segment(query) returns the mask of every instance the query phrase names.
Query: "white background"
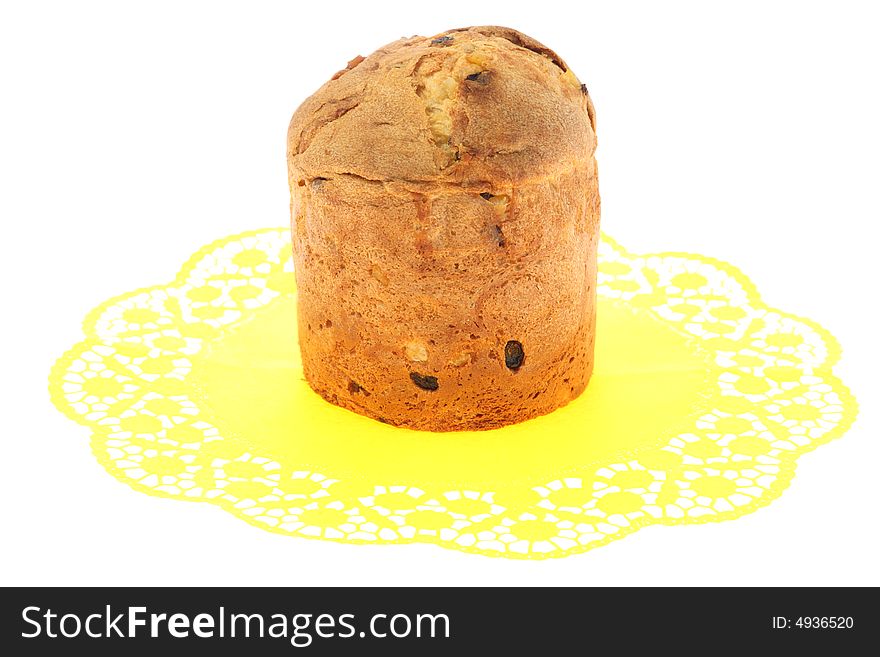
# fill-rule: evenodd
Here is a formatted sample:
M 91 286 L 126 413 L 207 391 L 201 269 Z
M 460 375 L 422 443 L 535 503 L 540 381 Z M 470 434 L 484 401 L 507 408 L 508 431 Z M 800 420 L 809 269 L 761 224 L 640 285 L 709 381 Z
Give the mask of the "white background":
M 878 268 L 880 121 L 877 20 L 867 3 L 685 3 L 407 2 L 151 2 L 4 3 L 0 16 L 0 260 L 2 271 L 0 467 L 0 584 L 295 584 L 707 584 L 880 584 L 878 514 Z M 284 134 L 295 106 L 350 59 L 404 35 L 431 34 L 474 23 L 516 26 L 558 51 L 588 85 L 597 108 L 603 228 L 633 251 L 695 251 L 733 262 L 751 275 L 769 304 L 818 320 L 838 336 L 846 352 L 837 370 L 861 402 L 861 417 L 845 437 L 801 458 L 793 486 L 768 508 L 734 522 L 684 527 L 652 527 L 583 555 L 543 562 L 518 562 L 463 554 L 428 545 L 360 547 L 295 539 L 257 530 L 215 507 L 142 496 L 107 475 L 90 454 L 87 431 L 52 409 L 46 390 L 50 363 L 81 337 L 79 324 L 86 311 L 112 295 L 170 279 L 188 255 L 208 240 L 252 228 L 285 225 L 289 217 Z

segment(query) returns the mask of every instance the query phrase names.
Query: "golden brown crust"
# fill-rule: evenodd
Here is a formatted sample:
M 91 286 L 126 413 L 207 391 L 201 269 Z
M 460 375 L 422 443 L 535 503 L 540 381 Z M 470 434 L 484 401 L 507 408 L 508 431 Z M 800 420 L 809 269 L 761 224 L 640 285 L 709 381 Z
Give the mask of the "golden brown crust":
M 476 27 L 396 41 L 363 59 L 357 58 L 295 111 L 287 137 L 301 350 L 306 378 L 315 390 L 334 403 L 389 423 L 437 431 L 493 428 L 553 411 L 584 390 L 592 370 L 599 207 L 593 112 L 589 97 L 563 61 L 539 42 L 506 27 Z
M 325 84 L 301 105 L 292 118 L 288 134 L 288 161 L 292 172 L 304 179 L 348 172 L 368 179 L 477 185 L 500 180 L 516 184 L 546 176 L 592 156 L 596 143 L 589 96 L 561 58 L 540 43 L 508 27 L 473 27 L 453 30 L 434 37 L 410 37 L 386 45 Z M 449 147 L 458 159 L 439 159 L 424 95 L 427 81 L 436 74 L 454 76 L 460 95 L 449 107 L 450 122 Z M 476 72 L 485 72 L 472 81 L 466 78 Z

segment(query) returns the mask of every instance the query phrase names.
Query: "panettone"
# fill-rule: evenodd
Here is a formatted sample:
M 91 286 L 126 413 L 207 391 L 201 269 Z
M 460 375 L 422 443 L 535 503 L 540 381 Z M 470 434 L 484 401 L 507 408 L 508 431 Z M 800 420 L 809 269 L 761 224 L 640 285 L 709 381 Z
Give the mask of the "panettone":
M 520 32 L 504 27 L 470 27 L 427 37 L 404 38 L 352 61 L 298 108 L 290 124 L 287 143 L 300 345 L 305 376 L 312 388 L 332 403 L 391 424 L 436 431 L 498 428 L 555 410 L 583 392 L 592 372 L 596 305 L 595 289 L 600 206 L 594 153 L 596 144 L 594 110 L 586 88 L 554 52 Z

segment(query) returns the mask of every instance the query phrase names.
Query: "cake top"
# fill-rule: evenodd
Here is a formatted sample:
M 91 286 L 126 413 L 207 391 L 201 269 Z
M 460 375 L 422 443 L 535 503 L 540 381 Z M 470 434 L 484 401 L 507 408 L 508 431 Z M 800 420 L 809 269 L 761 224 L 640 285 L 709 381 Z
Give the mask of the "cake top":
M 347 174 L 378 181 L 395 181 L 423 187 L 426 183 L 486 187 L 510 185 L 554 175 L 592 157 L 596 143 L 593 107 L 586 88 L 558 55 L 530 37 L 510 28 L 490 26 L 454 29 L 435 36 L 404 38 L 382 47 L 366 58 L 356 57 L 296 110 L 288 129 L 288 158 L 292 185 L 299 180 Z

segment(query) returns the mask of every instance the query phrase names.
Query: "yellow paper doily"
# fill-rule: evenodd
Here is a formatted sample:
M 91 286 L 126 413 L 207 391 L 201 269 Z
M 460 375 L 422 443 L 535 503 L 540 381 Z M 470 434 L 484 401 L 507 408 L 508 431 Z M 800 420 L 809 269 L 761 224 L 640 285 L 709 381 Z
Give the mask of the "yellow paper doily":
M 600 246 L 599 302 L 595 372 L 586 392 L 572 404 L 543 417 L 493 431 L 436 434 L 393 427 L 333 406 L 311 391 L 302 376 L 296 334 L 295 288 L 287 229 L 264 229 L 221 239 L 196 252 L 170 284 L 135 291 L 110 300 L 89 313 L 83 325 L 87 338 L 57 361 L 50 378 L 51 399 L 66 415 L 91 429 L 93 453 L 112 476 L 147 494 L 213 504 L 258 527 L 278 533 L 352 543 L 432 543 L 463 551 L 513 558 L 560 557 L 602 545 L 648 525 L 698 523 L 736 518 L 776 499 L 793 478 L 797 456 L 844 433 L 856 415 L 856 402 L 831 370 L 840 353 L 835 339 L 815 323 L 765 306 L 747 277 L 728 264 L 688 253 L 630 254 L 606 236 Z

